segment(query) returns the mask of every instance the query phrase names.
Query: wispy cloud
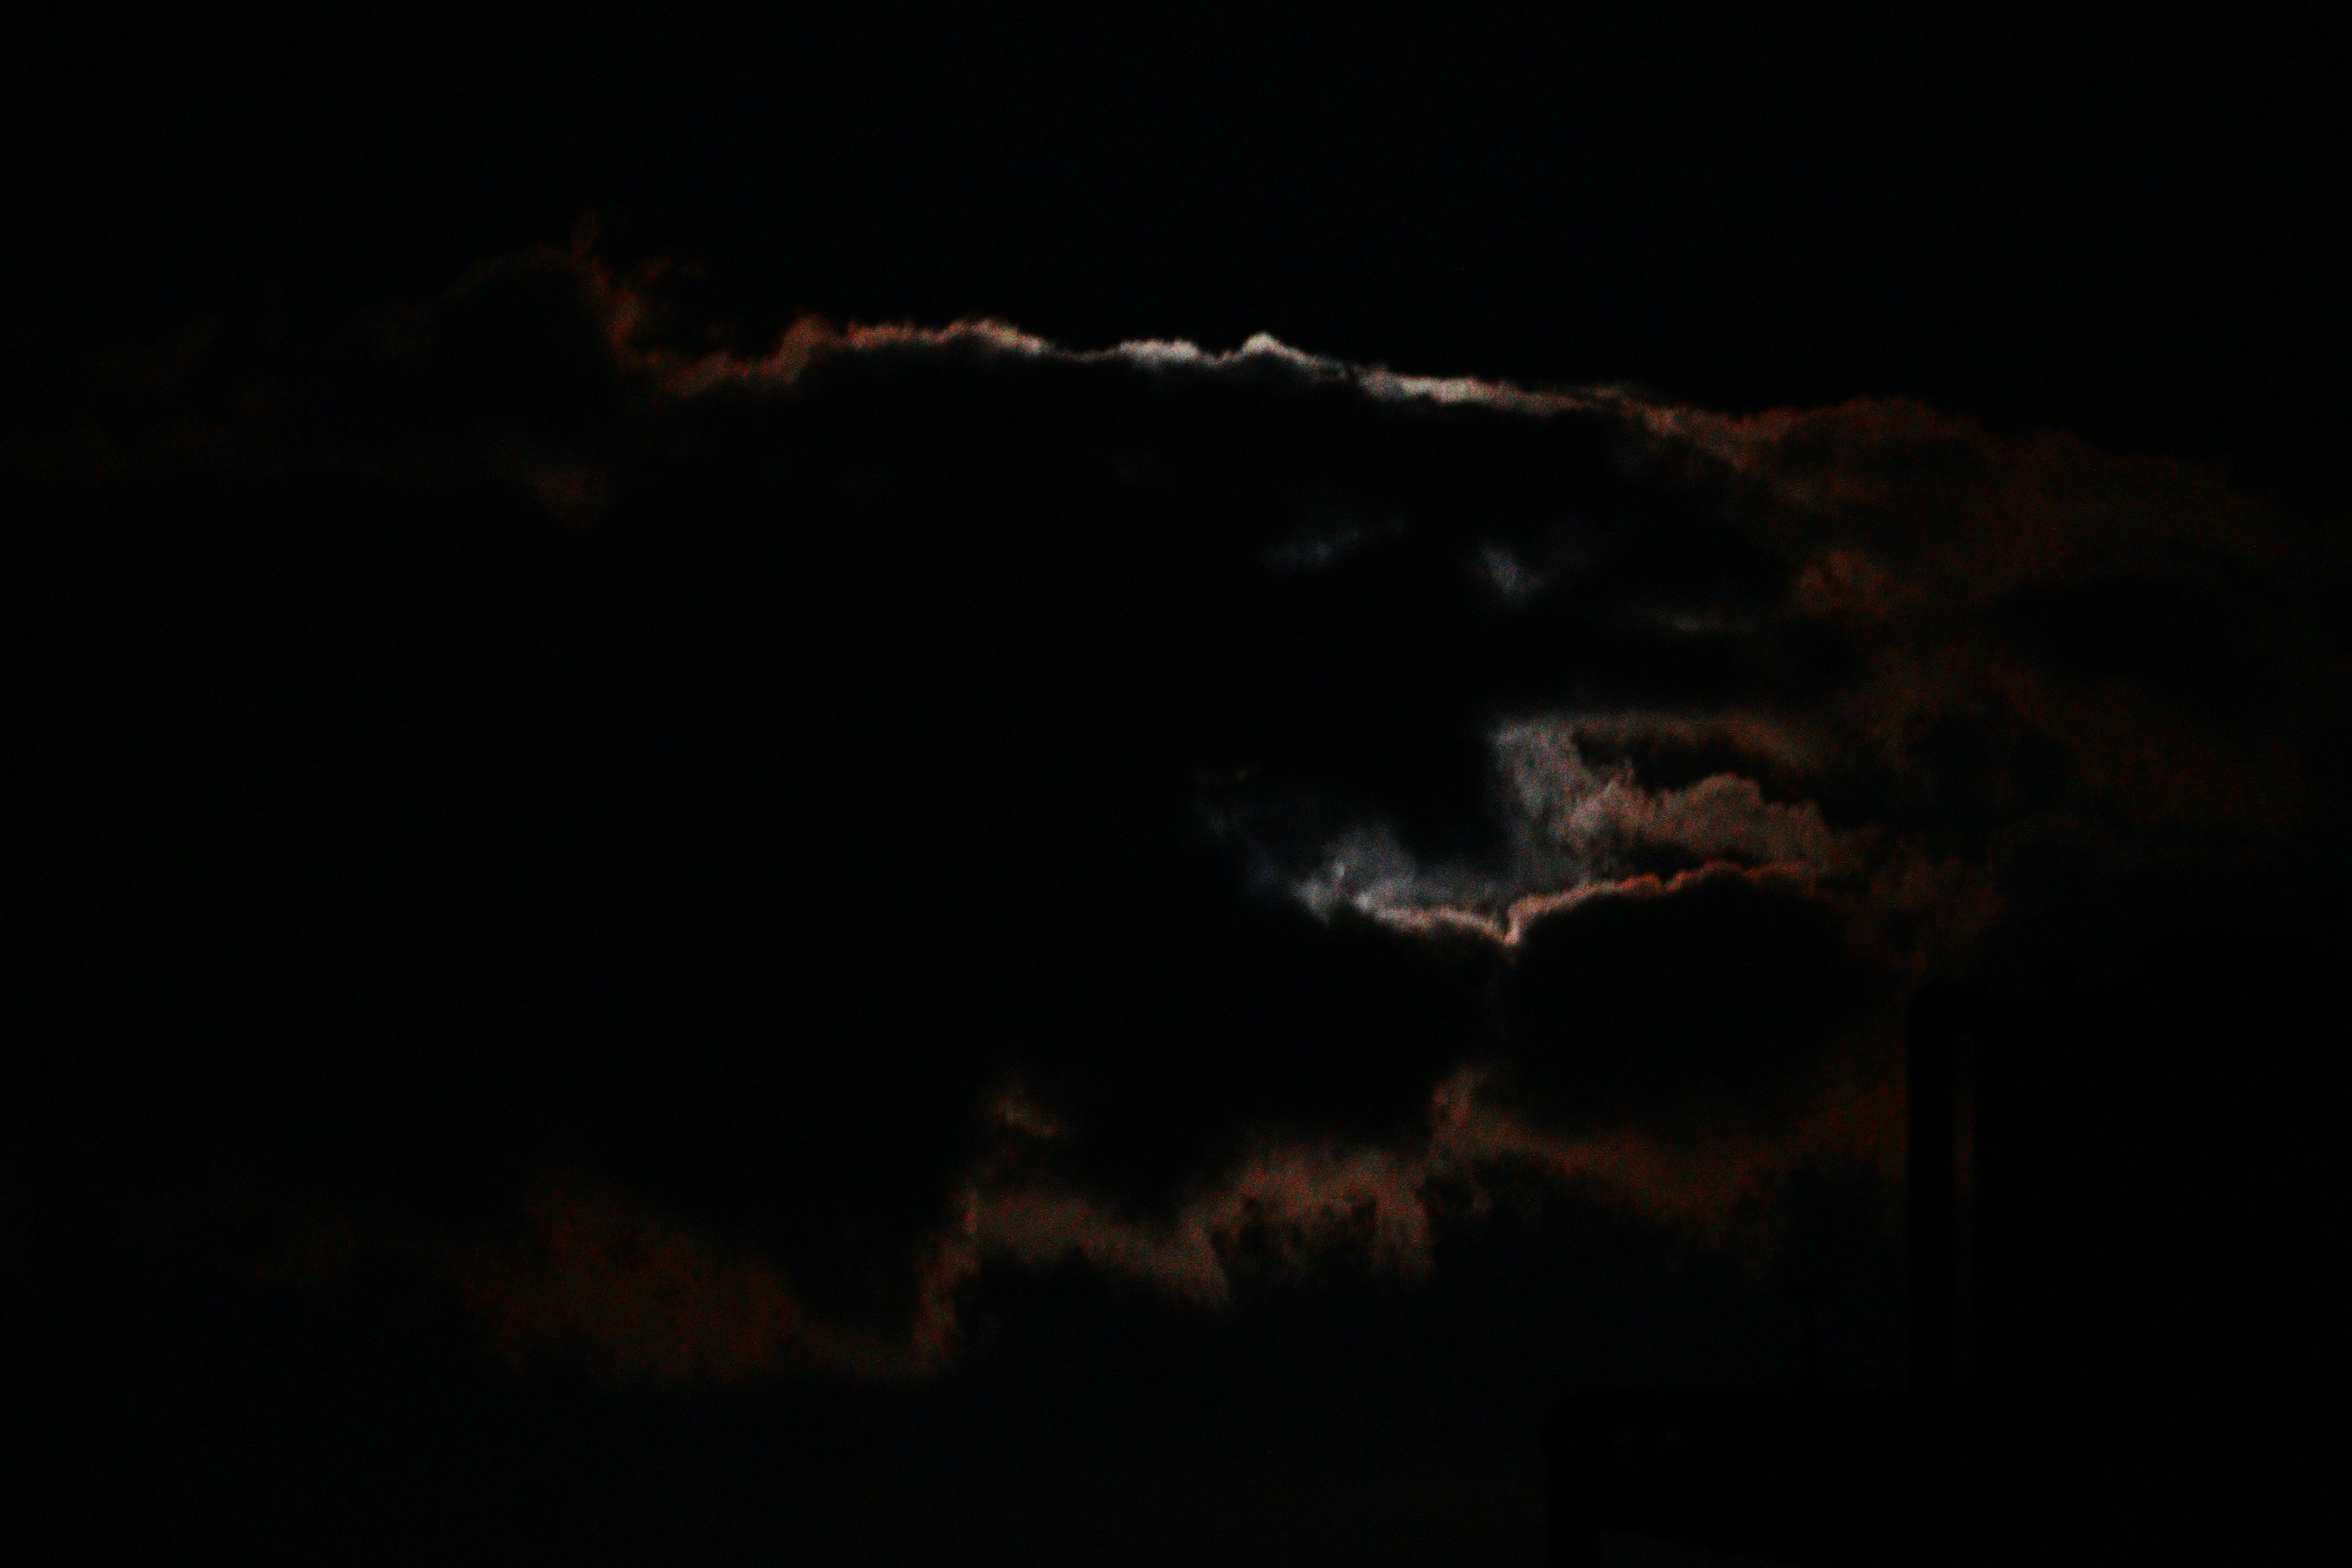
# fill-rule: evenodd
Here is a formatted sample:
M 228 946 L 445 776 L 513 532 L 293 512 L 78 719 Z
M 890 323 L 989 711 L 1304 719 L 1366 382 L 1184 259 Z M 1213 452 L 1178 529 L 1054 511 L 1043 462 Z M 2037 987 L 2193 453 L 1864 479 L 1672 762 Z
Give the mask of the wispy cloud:
M 1483 1069 L 1462 1068 L 1434 1088 L 1421 1136 L 1396 1145 L 1266 1139 L 1159 1216 L 1130 1215 L 1103 1195 L 1022 1173 L 1000 1152 L 956 1184 L 945 1224 L 918 1245 L 914 1303 L 898 1329 L 827 1321 L 803 1309 L 776 1268 L 602 1185 L 572 1178 L 547 1181 L 526 1205 L 528 1240 L 443 1253 L 443 1266 L 503 1352 L 523 1364 L 551 1354 L 625 1381 L 731 1383 L 771 1374 L 819 1374 L 888 1380 L 927 1377 L 947 1369 L 962 1352 L 968 1300 L 989 1271 L 1075 1265 L 1201 1310 L 1227 1310 L 1248 1289 L 1302 1284 L 1339 1267 L 1412 1282 L 1429 1276 L 1444 1230 L 1490 1215 L 1493 1180 L 1507 1175 L 1723 1243 L 1763 1204 L 1774 1181 L 1807 1159 L 1891 1163 L 1899 1150 L 1900 1102 L 1882 1089 L 1845 1084 L 1802 1123 L 1777 1133 L 1683 1142 L 1630 1128 L 1582 1137 L 1549 1132 L 1494 1101 Z M 1019 1119 L 1030 1123 L 1041 1114 L 1024 1100 Z

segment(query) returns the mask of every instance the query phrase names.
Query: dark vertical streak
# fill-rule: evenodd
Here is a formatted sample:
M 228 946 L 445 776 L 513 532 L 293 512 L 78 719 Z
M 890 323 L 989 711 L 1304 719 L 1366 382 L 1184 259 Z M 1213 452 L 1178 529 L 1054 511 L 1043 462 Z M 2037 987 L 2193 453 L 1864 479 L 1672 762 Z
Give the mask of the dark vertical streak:
M 1932 987 L 1915 995 L 1906 1015 L 1907 1193 L 1911 1384 L 1915 1394 L 1928 1395 L 1951 1391 L 1957 1378 L 1958 1341 L 1955 1109 L 1958 1026 L 1955 998 Z

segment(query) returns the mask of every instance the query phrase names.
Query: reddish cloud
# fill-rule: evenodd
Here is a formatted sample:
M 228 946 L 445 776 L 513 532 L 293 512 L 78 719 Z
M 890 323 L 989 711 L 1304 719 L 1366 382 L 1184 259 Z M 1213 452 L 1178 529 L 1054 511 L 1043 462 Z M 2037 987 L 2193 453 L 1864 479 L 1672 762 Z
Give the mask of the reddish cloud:
M 1073 1263 L 1198 1309 L 1231 1308 L 1253 1279 L 1303 1284 L 1339 1263 L 1411 1282 L 1429 1276 L 1444 1229 L 1489 1214 L 1491 1181 L 1506 1173 L 1720 1244 L 1767 1244 L 1770 1190 L 1798 1164 L 1850 1162 L 1890 1176 L 1900 1156 L 1901 1100 L 1884 1084 L 1841 1077 L 1799 1121 L 1775 1131 L 1679 1140 L 1628 1126 L 1588 1136 L 1552 1133 L 1494 1102 L 1481 1070 L 1462 1069 L 1435 1088 L 1423 1135 L 1402 1146 L 1267 1141 L 1159 1218 L 1126 1215 L 1105 1197 L 983 1163 L 953 1194 L 946 1224 L 919 1245 L 914 1302 L 899 1331 L 821 1321 L 801 1307 L 779 1270 L 609 1188 L 574 1178 L 548 1180 L 523 1206 L 526 1240 L 441 1252 L 442 1267 L 500 1352 L 524 1366 L 553 1356 L 619 1381 L 730 1384 L 773 1374 L 823 1374 L 891 1380 L 933 1375 L 960 1355 L 965 1300 L 991 1268 L 1038 1269 Z
M 574 1356 L 608 1376 L 667 1383 L 729 1383 L 817 1360 L 806 1317 L 779 1274 L 764 1263 L 733 1254 L 647 1206 L 594 1184 L 560 1179 L 544 1184 L 524 1206 L 532 1237 L 520 1247 L 473 1247 L 452 1260 L 451 1273 L 468 1307 L 488 1325 L 499 1349 L 520 1363 L 550 1352 Z

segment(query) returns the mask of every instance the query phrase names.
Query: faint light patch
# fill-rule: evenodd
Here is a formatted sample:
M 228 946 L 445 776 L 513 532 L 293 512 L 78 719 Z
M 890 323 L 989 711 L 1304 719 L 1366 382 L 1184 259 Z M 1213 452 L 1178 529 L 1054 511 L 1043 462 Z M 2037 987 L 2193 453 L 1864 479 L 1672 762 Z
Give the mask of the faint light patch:
M 1265 563 L 1270 570 L 1284 574 L 1305 574 L 1326 570 L 1360 550 L 1368 537 L 1362 527 L 1350 524 L 1297 533 L 1278 542 L 1266 552 Z
M 518 1247 L 470 1249 L 449 1260 L 450 1276 L 469 1308 L 490 1328 L 498 1349 L 519 1365 L 548 1352 L 576 1356 L 609 1378 L 665 1384 L 734 1383 L 793 1365 L 825 1365 L 833 1352 L 777 1271 L 763 1260 L 725 1249 L 645 1204 L 594 1184 L 557 1177 L 544 1184 L 524 1205 L 531 1239 Z
M 610 488 L 606 476 L 585 463 L 527 459 L 516 462 L 513 474 L 545 510 L 566 522 L 582 523 L 594 521 L 605 511 L 610 502 Z
M 1648 624 L 1677 636 L 1689 637 L 1720 636 L 1750 629 L 1751 623 L 1719 610 L 1675 609 L 1657 612 L 1646 617 Z
M 1279 540 L 1267 549 L 1263 559 L 1267 569 L 1281 574 L 1304 574 L 1325 571 L 1359 553 L 1381 540 L 1399 537 L 1408 531 L 1403 520 L 1370 521 L 1326 507 L 1312 513 L 1304 528 Z
M 1535 570 L 1508 547 L 1492 542 L 1480 545 L 1471 557 L 1474 572 L 1505 604 L 1517 608 L 1531 601 L 1550 584 L 1550 574 Z
M 1067 1137 L 1067 1130 L 1061 1121 L 1021 1087 L 1013 1086 L 1001 1091 L 988 1106 L 990 1119 L 1003 1129 L 1025 1138 L 1044 1142 L 1056 1141 Z

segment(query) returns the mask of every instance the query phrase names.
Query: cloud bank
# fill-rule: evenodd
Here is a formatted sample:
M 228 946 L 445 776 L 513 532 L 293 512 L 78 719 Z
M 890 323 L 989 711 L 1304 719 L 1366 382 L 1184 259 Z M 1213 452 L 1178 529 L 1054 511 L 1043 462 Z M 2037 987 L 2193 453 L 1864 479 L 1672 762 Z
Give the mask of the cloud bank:
M 2340 881 L 2346 669 L 2339 553 L 2198 470 L 2044 436 L 2011 438 L 1899 400 L 1734 417 L 1618 389 L 1531 389 L 1346 364 L 1258 337 L 1228 353 L 1158 341 L 1072 351 L 995 322 L 843 328 L 805 321 L 759 357 L 668 349 L 655 283 L 551 252 L 489 266 L 439 300 L 303 342 L 223 330 L 101 366 L 5 447 L 11 483 L 41 520 L 16 546 L 54 594 L 23 626 L 38 786 L 27 853 L 63 1015 L 139 1063 L 121 1136 L 455 1233 L 519 1214 L 525 1237 L 431 1254 L 512 1354 L 576 1353 L 614 1375 L 729 1381 L 780 1370 L 919 1376 L 950 1363 L 985 1271 L 1073 1264 L 1202 1307 L 1339 1260 L 1413 1279 L 1506 1176 L 1721 1238 L 1807 1163 L 1896 1171 L 1901 999 L 1929 978 L 2018 982 L 2053 961 L 2095 969 L 2179 925 L 2298 911 Z

